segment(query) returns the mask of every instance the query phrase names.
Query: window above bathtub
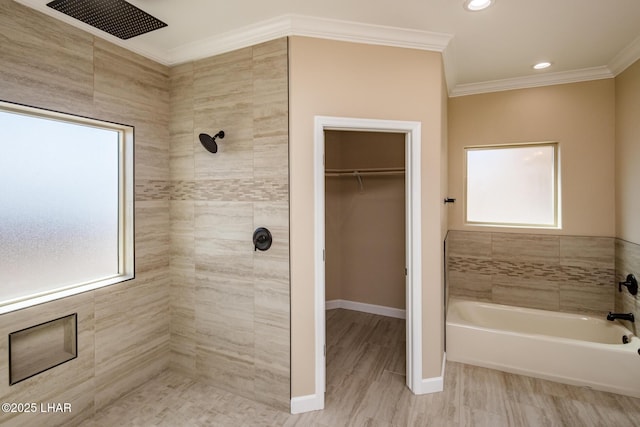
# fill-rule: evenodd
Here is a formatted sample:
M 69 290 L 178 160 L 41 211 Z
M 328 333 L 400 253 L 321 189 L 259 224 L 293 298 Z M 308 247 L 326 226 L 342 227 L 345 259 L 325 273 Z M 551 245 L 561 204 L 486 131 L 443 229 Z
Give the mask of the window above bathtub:
M 134 273 L 133 242 L 133 127 L 74 116 L 0 101 L 0 314 L 131 279 Z
M 558 143 L 553 142 L 465 147 L 465 222 L 469 225 L 508 227 L 545 228 L 560 228 L 559 167 Z

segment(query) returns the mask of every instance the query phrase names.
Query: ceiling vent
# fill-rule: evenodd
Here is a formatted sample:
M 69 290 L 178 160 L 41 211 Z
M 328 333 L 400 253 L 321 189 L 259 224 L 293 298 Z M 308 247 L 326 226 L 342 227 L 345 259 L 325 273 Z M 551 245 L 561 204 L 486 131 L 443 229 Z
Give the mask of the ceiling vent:
M 124 0 L 55 0 L 47 4 L 47 6 L 92 26 L 124 40 L 167 26 L 168 25 Z

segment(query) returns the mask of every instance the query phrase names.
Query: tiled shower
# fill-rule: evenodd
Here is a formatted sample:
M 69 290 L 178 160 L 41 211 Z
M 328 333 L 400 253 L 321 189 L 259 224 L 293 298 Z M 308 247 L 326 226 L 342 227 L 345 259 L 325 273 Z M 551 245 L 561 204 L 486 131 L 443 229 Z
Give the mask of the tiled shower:
M 225 389 L 288 411 L 290 395 L 289 366 L 289 243 L 288 164 L 288 101 L 287 38 L 270 42 L 175 67 L 171 71 L 171 226 L 171 366 L 188 375 L 209 381 Z M 273 245 L 267 252 L 255 251 L 252 241 L 253 230 L 259 227 L 268 227 L 273 237 Z M 226 137 L 217 141 L 219 151 L 214 155 L 203 148 L 196 137 L 200 133 L 215 133 L 223 129 Z
M 0 316 L 0 332 L 4 335 L 77 312 L 77 359 L 11 386 L 2 381 L 0 391 L 4 401 L 70 402 L 73 412 L 53 414 L 46 421 L 52 425 L 73 425 L 169 367 L 288 412 L 290 399 L 288 133 L 287 39 L 281 39 L 235 52 L 174 67 L 170 69 L 9 0 L 0 0 L 0 36 L 6 41 L 0 53 L 0 99 L 132 125 L 135 129 L 135 279 L 130 281 Z M 214 133 L 223 128 L 227 134 L 215 155 L 204 150 L 197 139 L 200 132 Z M 256 227 L 269 227 L 275 240 L 267 252 L 254 252 L 252 233 Z M 2 424 L 38 424 L 37 414 L 10 414 L 2 417 Z M 7 340 L 0 341 L 0 374 L 8 379 Z

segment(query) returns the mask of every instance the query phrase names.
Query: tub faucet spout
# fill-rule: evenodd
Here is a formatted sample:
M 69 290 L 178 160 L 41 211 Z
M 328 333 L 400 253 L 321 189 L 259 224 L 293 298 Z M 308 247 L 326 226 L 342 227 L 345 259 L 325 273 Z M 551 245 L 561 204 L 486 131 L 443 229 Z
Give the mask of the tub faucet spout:
M 633 322 L 635 321 L 633 313 L 615 313 L 609 312 L 606 318 L 610 321 L 613 321 L 617 319 L 631 321 L 629 322 Z

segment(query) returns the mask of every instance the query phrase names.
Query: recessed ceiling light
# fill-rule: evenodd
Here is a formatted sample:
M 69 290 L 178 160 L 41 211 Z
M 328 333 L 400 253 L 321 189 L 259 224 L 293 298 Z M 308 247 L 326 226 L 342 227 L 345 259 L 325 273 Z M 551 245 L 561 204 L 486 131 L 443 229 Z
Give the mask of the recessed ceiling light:
M 478 11 L 483 10 L 487 8 L 492 5 L 495 1 L 496 0 L 465 0 L 463 7 L 467 10 L 470 11 Z
M 537 63 L 534 65 L 533 66 L 534 69 L 539 70 L 545 69 L 551 66 L 551 64 L 552 63 L 544 61 L 546 62 L 541 62 Z

